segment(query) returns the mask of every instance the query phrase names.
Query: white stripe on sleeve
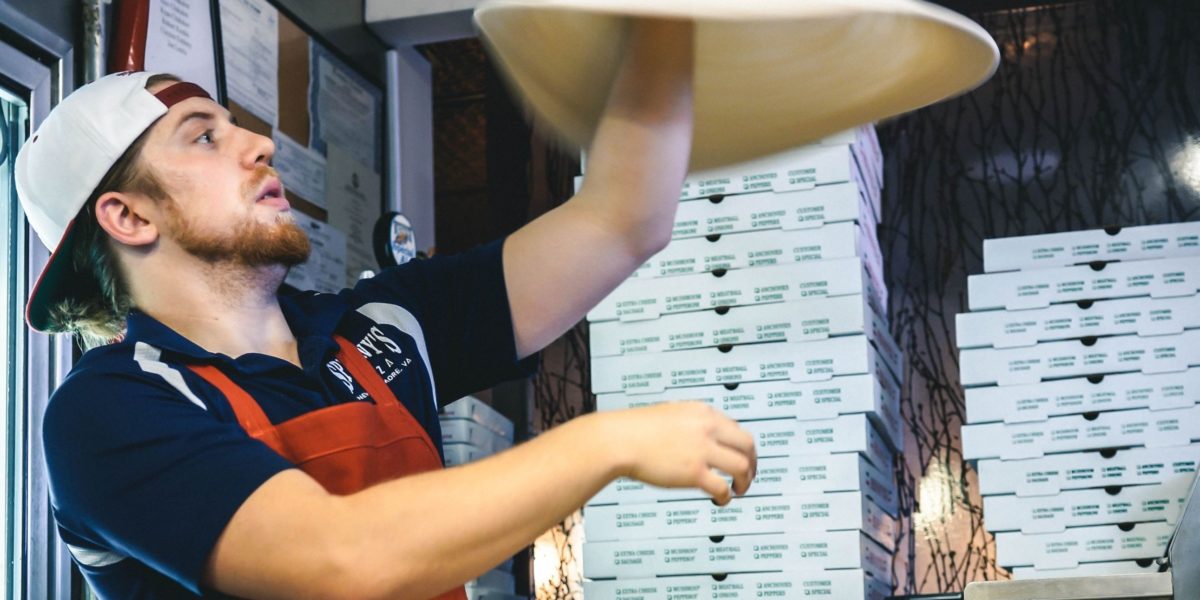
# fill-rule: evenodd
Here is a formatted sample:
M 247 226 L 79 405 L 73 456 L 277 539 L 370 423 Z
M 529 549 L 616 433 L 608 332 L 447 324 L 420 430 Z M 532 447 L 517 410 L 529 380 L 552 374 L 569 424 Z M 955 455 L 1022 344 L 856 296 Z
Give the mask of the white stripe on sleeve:
M 161 376 L 165 381 L 186 397 L 190 401 L 201 408 L 207 410 L 206 406 L 190 389 L 179 372 L 160 361 L 161 350 L 143 342 L 135 342 L 134 359 L 144 371 Z

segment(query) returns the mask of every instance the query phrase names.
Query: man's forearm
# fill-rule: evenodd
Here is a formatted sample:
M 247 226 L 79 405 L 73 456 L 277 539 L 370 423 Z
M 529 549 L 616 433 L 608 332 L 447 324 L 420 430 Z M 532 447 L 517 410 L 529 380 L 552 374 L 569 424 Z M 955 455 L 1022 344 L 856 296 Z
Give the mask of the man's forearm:
M 341 542 L 354 549 L 357 571 L 379 578 L 371 591 L 382 597 L 426 598 L 474 577 L 506 559 L 566 517 L 618 475 L 623 463 L 619 450 L 601 442 L 615 436 L 604 432 L 603 416 L 583 417 L 554 429 L 525 444 L 476 463 L 396 480 L 341 499 L 339 530 L 346 535 Z
M 702 403 L 669 403 L 651 407 L 586 415 L 501 454 L 465 466 L 400 478 L 348 496 L 330 496 L 317 482 L 297 469 L 283 471 L 262 484 L 240 507 L 218 539 L 205 570 L 204 584 L 239 598 L 427 598 L 468 581 L 507 558 L 575 510 L 613 478 L 624 475 L 658 486 L 700 488 L 721 504 L 729 502 L 731 492 L 743 493 L 755 475 L 754 439 L 733 421 Z M 717 472 L 733 475 L 733 490 Z
M 669 242 L 680 191 L 690 152 L 692 109 L 692 32 L 690 22 L 639 21 L 633 25 L 629 47 L 590 150 L 584 186 L 574 198 L 510 235 L 504 247 L 504 267 L 519 356 L 540 350 L 576 323 L 638 267 Z
M 609 220 L 634 244 L 645 247 L 641 254 L 652 254 L 669 240 L 680 189 L 686 173 L 692 134 L 693 100 L 692 84 L 693 34 L 691 22 L 637 21 L 631 25 L 630 44 L 611 91 L 608 104 L 589 149 L 587 171 L 581 192 L 573 201 L 587 206 Z

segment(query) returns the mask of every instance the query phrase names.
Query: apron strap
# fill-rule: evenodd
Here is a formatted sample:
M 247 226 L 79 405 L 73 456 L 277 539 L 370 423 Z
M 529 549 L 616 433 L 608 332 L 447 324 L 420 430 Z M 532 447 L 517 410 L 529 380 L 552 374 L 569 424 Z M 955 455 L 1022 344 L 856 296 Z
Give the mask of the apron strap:
M 399 401 L 383 379 L 374 369 L 353 344 L 340 335 L 334 335 L 335 339 L 340 348 L 337 357 L 347 369 L 355 380 L 366 390 L 377 406 L 382 407 L 400 407 Z
M 274 427 L 261 408 L 250 395 L 232 381 L 214 365 L 187 365 L 191 370 L 217 388 L 225 397 L 231 406 L 240 424 L 247 433 L 256 438 L 261 439 Z

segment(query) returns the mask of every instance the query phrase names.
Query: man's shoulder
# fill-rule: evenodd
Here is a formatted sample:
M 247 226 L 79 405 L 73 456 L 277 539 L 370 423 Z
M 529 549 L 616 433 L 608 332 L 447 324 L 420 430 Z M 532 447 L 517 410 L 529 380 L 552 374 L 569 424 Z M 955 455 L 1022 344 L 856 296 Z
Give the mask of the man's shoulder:
M 94 382 L 98 378 L 120 377 L 125 374 L 145 373 L 146 363 L 169 361 L 170 354 L 148 343 L 134 340 L 123 341 L 93 348 L 84 353 L 76 362 L 63 385 L 76 379 Z
M 87 414 L 89 406 L 103 406 L 110 410 L 129 400 L 144 397 L 167 398 L 194 404 L 201 408 L 207 407 L 193 392 L 194 387 L 183 383 L 186 369 L 170 361 L 170 354 L 144 342 L 126 341 L 94 348 L 84 353 L 51 396 L 48 413 Z
M 89 349 L 77 360 L 66 378 L 56 391 L 56 395 L 64 391 L 73 392 L 74 388 L 101 385 L 107 380 L 128 373 L 138 371 L 135 356 L 136 343 L 120 342 Z

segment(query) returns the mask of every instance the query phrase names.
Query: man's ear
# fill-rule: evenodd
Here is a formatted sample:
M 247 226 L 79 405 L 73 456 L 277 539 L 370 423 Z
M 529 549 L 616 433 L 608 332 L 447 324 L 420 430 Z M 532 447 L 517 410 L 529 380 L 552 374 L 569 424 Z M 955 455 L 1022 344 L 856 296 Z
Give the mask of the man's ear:
M 154 243 L 158 239 L 159 233 L 156 225 L 143 216 L 143 211 L 161 214 L 152 208 L 153 201 L 141 195 L 118 192 L 107 192 L 98 198 L 95 205 L 95 212 L 98 224 L 118 243 L 133 246 L 142 246 Z

